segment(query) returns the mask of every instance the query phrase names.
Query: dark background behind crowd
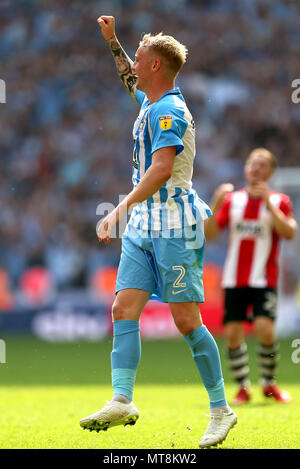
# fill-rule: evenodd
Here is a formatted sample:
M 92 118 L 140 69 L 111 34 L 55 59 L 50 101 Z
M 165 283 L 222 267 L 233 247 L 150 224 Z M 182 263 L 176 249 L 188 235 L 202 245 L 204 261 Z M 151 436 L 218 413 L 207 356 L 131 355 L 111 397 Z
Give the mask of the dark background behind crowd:
M 131 190 L 132 126 L 139 108 L 125 91 L 116 73 L 112 57 L 96 21 L 101 14 L 115 14 L 117 35 L 128 54 L 133 57 L 143 32 L 163 32 L 174 36 L 189 48 L 188 59 L 177 82 L 183 92 L 196 124 L 197 147 L 193 183 L 201 198 L 208 202 L 218 184 L 231 181 L 238 188 L 243 185 L 243 167 L 246 156 L 255 147 L 263 145 L 275 153 L 281 166 L 300 167 L 300 104 L 294 104 L 291 99 L 293 79 L 300 78 L 300 2 L 289 0 L 118 0 L 21 0 L 15 2 L 0 0 L 0 78 L 6 82 L 6 104 L 0 104 L 0 267 L 9 273 L 13 285 L 18 285 L 21 274 L 30 266 L 42 265 L 49 269 L 59 289 L 86 285 L 92 272 L 102 265 L 119 263 L 120 239 L 113 240 L 110 248 L 99 245 L 96 236 L 97 206 L 103 202 L 117 204 L 120 196 Z M 221 263 L 224 250 L 221 243 L 207 249 L 206 259 Z

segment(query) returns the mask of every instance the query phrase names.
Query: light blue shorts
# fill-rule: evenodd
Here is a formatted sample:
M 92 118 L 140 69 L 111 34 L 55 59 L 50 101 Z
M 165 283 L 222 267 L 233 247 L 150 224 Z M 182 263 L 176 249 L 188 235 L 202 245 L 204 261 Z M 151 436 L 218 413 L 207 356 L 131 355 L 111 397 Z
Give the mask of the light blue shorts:
M 156 231 L 144 232 L 136 230 L 129 224 L 122 238 L 122 249 L 116 284 L 116 293 L 121 290 L 132 288 L 148 291 L 152 293 L 152 298 L 168 303 L 193 302 L 204 303 L 203 276 L 203 261 L 205 241 L 203 223 L 179 229 L 160 232 Z

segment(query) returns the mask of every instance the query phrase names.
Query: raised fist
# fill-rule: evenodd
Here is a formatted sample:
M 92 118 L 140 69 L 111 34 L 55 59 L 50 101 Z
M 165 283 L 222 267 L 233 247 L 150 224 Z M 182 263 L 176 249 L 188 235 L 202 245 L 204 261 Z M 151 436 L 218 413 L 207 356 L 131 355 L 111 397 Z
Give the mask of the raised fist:
M 109 40 L 115 36 L 115 18 L 112 16 L 100 16 L 97 20 L 98 23 L 101 28 L 102 34 L 105 40 Z

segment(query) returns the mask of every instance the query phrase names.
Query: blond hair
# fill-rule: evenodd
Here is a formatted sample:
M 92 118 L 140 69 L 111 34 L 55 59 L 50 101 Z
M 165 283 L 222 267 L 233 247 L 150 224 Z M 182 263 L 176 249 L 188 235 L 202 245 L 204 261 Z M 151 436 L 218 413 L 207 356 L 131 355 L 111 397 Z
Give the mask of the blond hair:
M 268 160 L 272 171 L 275 171 L 278 165 L 278 163 L 277 159 L 273 153 L 266 149 L 261 147 L 253 149 L 248 156 L 246 161 L 246 165 L 249 164 L 250 160 L 255 156 L 258 155 L 262 156 Z
M 176 77 L 186 60 L 187 54 L 188 52 L 186 47 L 171 36 L 165 35 L 161 33 L 155 35 L 149 34 L 144 35 L 139 45 L 148 47 L 155 52 L 156 52 L 164 59 L 167 66 L 173 76 Z

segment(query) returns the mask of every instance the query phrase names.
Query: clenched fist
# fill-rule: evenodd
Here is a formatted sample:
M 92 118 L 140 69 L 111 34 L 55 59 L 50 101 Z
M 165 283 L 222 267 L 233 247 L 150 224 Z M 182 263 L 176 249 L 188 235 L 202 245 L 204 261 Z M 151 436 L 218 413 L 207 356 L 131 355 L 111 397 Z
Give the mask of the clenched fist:
M 112 16 L 100 16 L 97 20 L 98 23 L 101 28 L 102 34 L 105 40 L 107 40 L 107 41 L 112 38 L 115 37 L 115 18 Z
M 215 192 L 214 197 L 215 201 L 219 206 L 222 202 L 226 194 L 233 191 L 234 190 L 234 186 L 230 183 L 226 183 L 220 185 Z

